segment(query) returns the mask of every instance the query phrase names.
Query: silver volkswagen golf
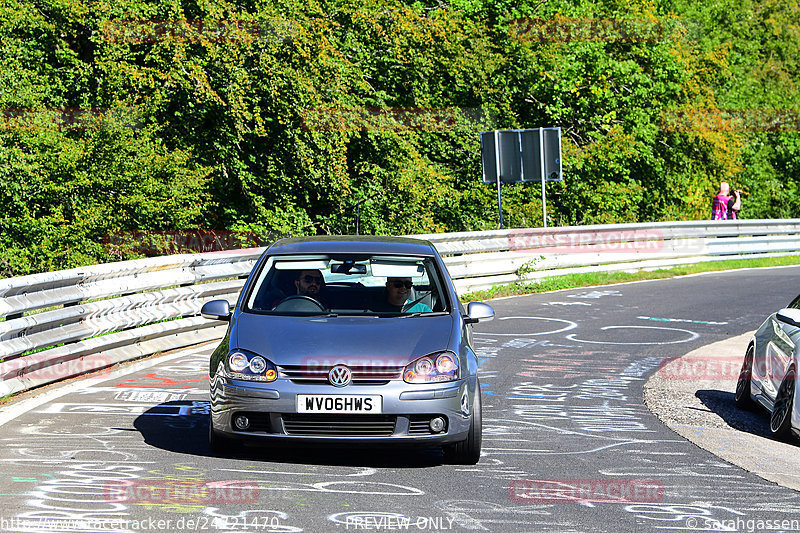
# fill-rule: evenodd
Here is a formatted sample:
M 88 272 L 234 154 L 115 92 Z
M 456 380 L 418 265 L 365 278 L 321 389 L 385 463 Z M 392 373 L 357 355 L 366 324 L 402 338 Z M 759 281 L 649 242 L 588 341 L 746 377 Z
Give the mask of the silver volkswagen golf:
M 737 384 L 734 398 L 737 406 L 745 409 L 758 405 L 770 414 L 769 430 L 775 437 L 784 439 L 793 435 L 800 435 L 800 403 L 796 399 L 797 391 L 796 382 L 798 378 L 800 359 L 800 295 L 785 308 L 771 314 L 757 330 L 748 346 Z
M 456 463 L 473 464 L 479 461 L 481 446 L 481 401 L 477 358 L 471 346 L 471 324 L 494 317 L 493 309 L 480 301 L 462 306 L 442 260 L 431 243 L 416 239 L 378 237 L 311 237 L 279 240 L 264 252 L 247 280 L 233 312 L 226 300 L 209 301 L 201 309 L 204 317 L 231 321 L 225 337 L 210 358 L 211 409 L 209 435 L 212 450 L 226 453 L 243 440 L 296 442 L 324 445 L 332 443 L 374 445 L 385 443 L 443 447 L 447 459 Z

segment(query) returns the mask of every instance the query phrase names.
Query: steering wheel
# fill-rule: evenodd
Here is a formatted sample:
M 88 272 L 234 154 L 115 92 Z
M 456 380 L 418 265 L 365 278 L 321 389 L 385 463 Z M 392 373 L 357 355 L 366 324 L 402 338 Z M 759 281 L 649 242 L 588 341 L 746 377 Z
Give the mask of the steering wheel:
M 290 295 L 279 302 L 273 309 L 277 311 L 305 311 L 309 312 L 320 311 L 325 311 L 326 309 L 321 303 L 312 297 L 305 295 Z

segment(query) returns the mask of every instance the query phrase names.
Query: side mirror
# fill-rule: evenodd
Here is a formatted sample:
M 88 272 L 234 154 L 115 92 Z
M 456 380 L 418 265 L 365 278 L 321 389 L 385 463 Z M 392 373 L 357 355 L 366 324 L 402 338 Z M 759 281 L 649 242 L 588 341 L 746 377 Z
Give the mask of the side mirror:
M 476 323 L 480 321 L 489 321 L 493 319 L 495 315 L 493 308 L 488 304 L 481 302 L 470 302 L 467 306 L 467 315 L 465 318 L 465 322 L 469 324 Z
M 229 302 L 223 298 L 219 300 L 213 300 L 204 304 L 201 309 L 201 316 L 208 319 L 221 320 L 229 321 L 231 315 Z
M 776 315 L 777 320 L 796 327 L 800 327 L 800 309 L 785 308 L 777 312 Z

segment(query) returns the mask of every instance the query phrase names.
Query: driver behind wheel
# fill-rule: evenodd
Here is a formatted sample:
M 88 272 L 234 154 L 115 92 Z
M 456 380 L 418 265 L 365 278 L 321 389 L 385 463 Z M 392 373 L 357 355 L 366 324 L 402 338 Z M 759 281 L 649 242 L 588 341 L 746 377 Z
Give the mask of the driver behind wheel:
M 298 295 L 307 296 L 313 298 L 325 306 L 324 297 L 325 284 L 323 276 L 320 270 L 301 270 L 294 282 Z

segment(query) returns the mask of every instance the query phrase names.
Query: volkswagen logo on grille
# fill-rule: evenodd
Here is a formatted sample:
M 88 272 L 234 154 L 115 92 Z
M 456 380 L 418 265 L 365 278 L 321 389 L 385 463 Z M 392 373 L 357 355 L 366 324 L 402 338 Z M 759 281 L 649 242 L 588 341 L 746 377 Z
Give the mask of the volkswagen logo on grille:
M 344 365 L 336 365 L 329 371 L 328 376 L 329 382 L 334 386 L 339 387 L 343 387 L 347 385 L 351 382 L 352 376 L 350 369 Z

